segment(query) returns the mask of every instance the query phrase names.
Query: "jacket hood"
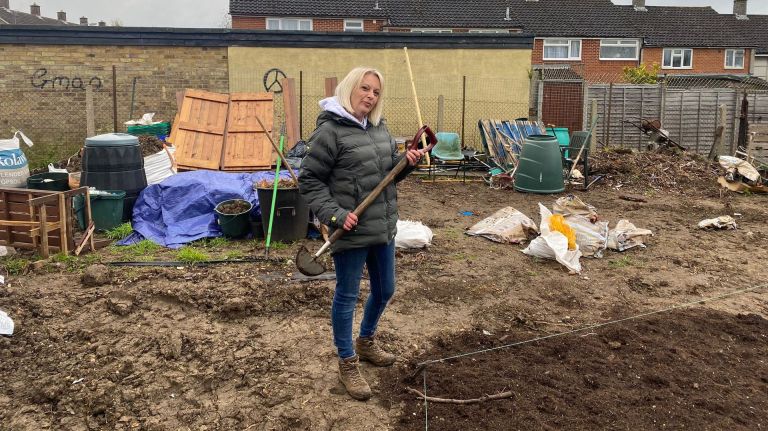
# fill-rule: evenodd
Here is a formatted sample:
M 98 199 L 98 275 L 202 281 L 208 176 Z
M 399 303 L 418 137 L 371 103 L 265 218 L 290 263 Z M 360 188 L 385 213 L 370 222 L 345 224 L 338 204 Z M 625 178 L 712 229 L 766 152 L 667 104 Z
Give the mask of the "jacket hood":
M 319 103 L 320 108 L 325 112 L 333 114 L 337 117 L 343 118 L 352 121 L 354 124 L 366 129 L 368 125 L 368 120 L 366 116 L 362 122 L 357 119 L 340 104 L 336 96 L 332 96 L 321 100 Z M 321 124 L 321 117 L 327 117 L 321 114 L 321 115 L 318 119 L 318 125 Z M 332 116 L 327 119 L 331 119 L 335 116 Z

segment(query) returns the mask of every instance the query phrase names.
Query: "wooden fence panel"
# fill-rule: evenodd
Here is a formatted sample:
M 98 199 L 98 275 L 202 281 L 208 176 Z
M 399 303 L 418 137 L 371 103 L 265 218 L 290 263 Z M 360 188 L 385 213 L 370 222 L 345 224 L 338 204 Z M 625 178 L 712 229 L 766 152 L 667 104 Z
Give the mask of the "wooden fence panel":
M 217 170 L 220 166 L 226 126 L 229 99 L 229 95 L 196 90 L 186 90 L 178 121 L 174 124 L 172 133 L 175 147 L 175 157 L 179 167 Z
M 266 133 L 272 133 L 273 123 L 273 93 L 231 93 L 224 152 L 222 158 L 222 170 L 246 170 L 250 171 L 270 168 L 275 157 Z M 257 119 L 261 120 L 267 130 L 262 129 Z

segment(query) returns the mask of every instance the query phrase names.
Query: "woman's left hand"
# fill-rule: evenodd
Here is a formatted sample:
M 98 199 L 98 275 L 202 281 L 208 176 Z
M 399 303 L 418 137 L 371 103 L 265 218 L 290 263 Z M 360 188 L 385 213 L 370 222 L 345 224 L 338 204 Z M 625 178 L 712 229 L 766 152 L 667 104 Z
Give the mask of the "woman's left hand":
M 407 151 L 406 156 L 407 159 L 410 166 L 416 166 L 420 160 L 424 153 L 424 149 L 412 149 Z

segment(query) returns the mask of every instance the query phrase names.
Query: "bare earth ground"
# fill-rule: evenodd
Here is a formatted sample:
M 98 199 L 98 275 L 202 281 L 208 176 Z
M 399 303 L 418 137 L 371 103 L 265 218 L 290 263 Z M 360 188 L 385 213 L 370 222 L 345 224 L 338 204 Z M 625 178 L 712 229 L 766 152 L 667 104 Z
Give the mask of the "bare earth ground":
M 398 255 L 398 290 L 380 325 L 379 338 L 401 358 L 394 368 L 382 370 L 364 364 L 363 371 L 374 389 L 374 398 L 364 403 L 351 400 L 337 381 L 329 318 L 334 281 L 297 282 L 292 262 L 175 268 L 110 268 L 105 284 L 92 286 L 81 283 L 82 268 L 74 264 L 52 264 L 23 276 L 9 277 L 0 289 L 0 307 L 18 323 L 14 337 L 0 337 L 0 430 L 425 430 L 424 404 L 405 388 L 423 389 L 422 373 L 409 379 L 416 363 L 549 335 L 768 283 L 765 261 L 768 235 L 768 197 L 719 194 L 712 176 L 690 178 L 675 187 L 648 187 L 653 181 L 625 172 L 600 182 L 588 192 L 574 192 L 613 224 L 622 217 L 654 232 L 647 249 L 607 254 L 603 260 L 582 259 L 583 274 L 570 276 L 557 262 L 534 259 L 521 253 L 522 246 L 500 244 L 462 234 L 465 229 L 508 204 L 538 220 L 537 202 L 550 206 L 559 195 L 541 196 L 491 189 L 482 183 L 427 183 L 412 177 L 400 186 L 401 218 L 423 221 L 436 235 L 430 250 Z M 767 287 L 702 305 L 429 366 L 426 372 L 429 396 L 464 399 L 512 390 L 512 398 L 467 406 L 428 404 L 429 430 L 566 429 L 705 429 L 756 430 L 768 428 L 768 317 Z M 736 213 L 740 229 L 733 231 L 701 231 L 695 227 L 701 219 Z M 250 240 L 231 245 L 251 255 L 263 255 L 263 246 Z M 648 203 L 629 202 L 617 198 L 627 192 L 646 196 Z M 273 256 L 292 259 L 296 246 L 271 252 Z M 105 262 L 115 259 L 115 251 L 103 250 L 98 257 Z

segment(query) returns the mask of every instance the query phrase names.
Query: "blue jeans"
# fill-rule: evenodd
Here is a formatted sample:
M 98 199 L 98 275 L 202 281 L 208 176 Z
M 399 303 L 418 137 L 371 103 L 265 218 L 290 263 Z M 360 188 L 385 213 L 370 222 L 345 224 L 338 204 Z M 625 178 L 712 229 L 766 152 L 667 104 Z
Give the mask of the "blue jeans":
M 370 337 L 374 335 L 379 319 L 395 291 L 395 247 L 393 239 L 387 244 L 383 244 L 346 250 L 333 254 L 336 274 L 336 286 L 332 308 L 332 322 L 334 342 L 340 358 L 345 359 L 355 355 L 352 337 L 352 329 L 354 316 L 364 265 L 367 265 L 370 278 L 370 292 L 366 301 L 359 336 L 364 337 Z

